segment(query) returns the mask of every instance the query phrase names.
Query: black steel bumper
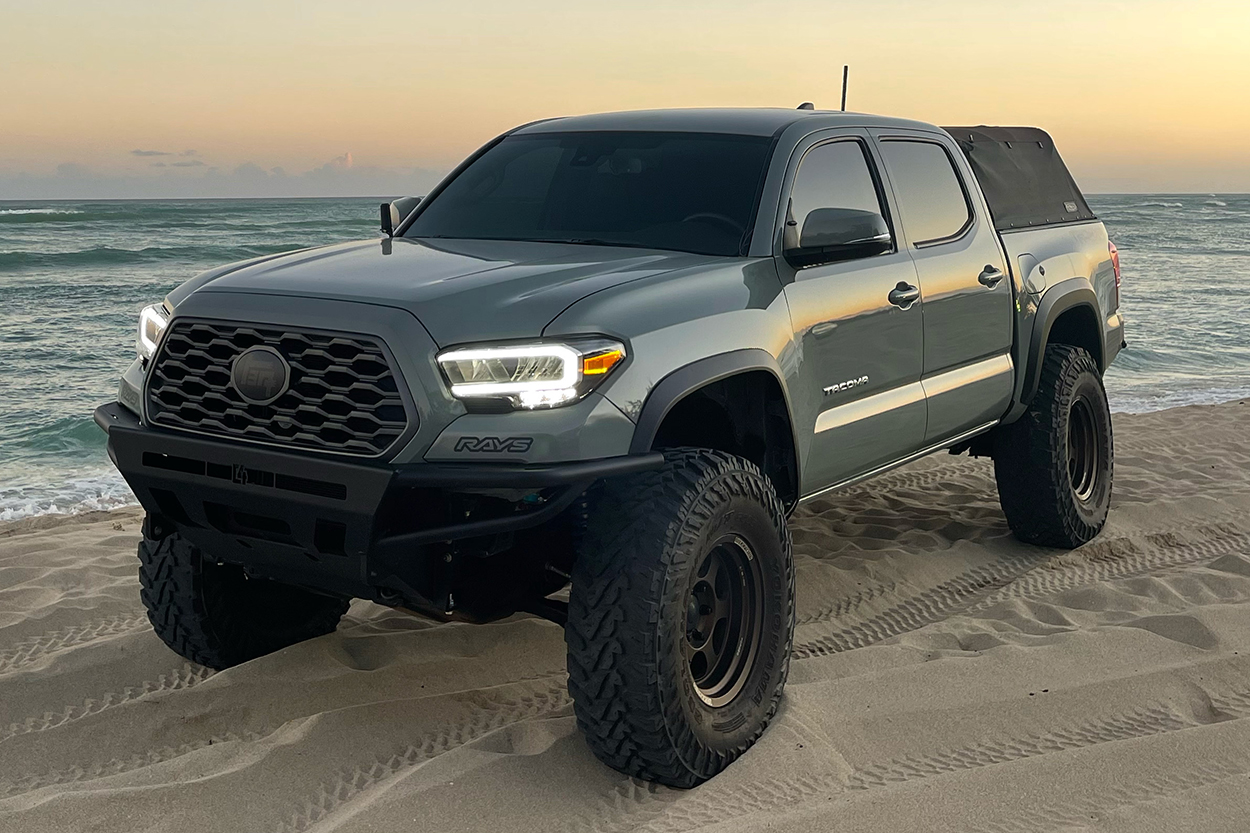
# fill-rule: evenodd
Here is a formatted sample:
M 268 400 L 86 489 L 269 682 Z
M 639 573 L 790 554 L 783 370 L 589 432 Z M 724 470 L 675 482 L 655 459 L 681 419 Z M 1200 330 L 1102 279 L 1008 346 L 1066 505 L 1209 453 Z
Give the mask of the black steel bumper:
M 145 508 L 217 560 L 243 564 L 259 574 L 357 597 L 376 598 L 380 588 L 408 585 L 409 564 L 438 547 L 486 541 L 551 521 L 600 478 L 659 468 L 664 457 L 655 453 L 551 465 L 449 464 L 375 465 L 322 455 L 292 453 L 147 427 L 122 406 L 112 402 L 96 409 L 94 420 L 108 435 L 108 454 Z M 516 490 L 527 498 L 515 501 L 479 497 L 494 490 Z

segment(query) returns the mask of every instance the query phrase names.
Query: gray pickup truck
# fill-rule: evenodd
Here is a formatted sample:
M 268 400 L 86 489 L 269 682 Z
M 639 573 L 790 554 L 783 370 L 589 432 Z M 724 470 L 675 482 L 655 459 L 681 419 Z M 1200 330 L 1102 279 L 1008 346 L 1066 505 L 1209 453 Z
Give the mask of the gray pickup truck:
M 1022 128 L 945 128 L 892 118 L 805 109 L 708 109 L 617 113 L 536 121 L 495 138 L 448 175 L 429 195 L 382 206 L 383 237 L 260 258 L 205 271 L 141 312 L 136 360 L 123 375 L 117 400 L 96 410 L 112 457 L 148 513 L 139 550 L 142 598 L 157 635 L 186 659 L 221 669 L 333 630 L 353 598 L 476 623 L 527 611 L 565 626 L 570 690 L 579 724 L 598 758 L 627 774 L 687 788 L 712 777 L 753 744 L 776 711 L 787 674 L 795 619 L 792 550 L 786 517 L 801 503 L 940 449 L 993 456 L 1001 505 L 1016 536 L 1047 547 L 1077 547 L 1103 527 L 1112 489 L 1112 431 L 1101 375 L 1123 345 L 1118 256 L 1044 131 Z

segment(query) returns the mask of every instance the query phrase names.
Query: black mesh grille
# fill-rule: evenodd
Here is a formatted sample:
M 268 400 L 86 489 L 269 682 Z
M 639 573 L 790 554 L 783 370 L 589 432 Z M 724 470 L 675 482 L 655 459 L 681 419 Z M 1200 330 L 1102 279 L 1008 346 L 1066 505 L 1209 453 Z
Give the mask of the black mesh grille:
M 373 457 L 384 452 L 407 431 L 408 417 L 397 379 L 379 343 L 359 336 L 276 329 L 224 323 L 175 320 L 166 335 L 149 379 L 147 393 L 147 419 L 158 425 L 268 443 Z M 245 402 L 230 381 L 233 362 L 244 350 L 263 344 L 277 350 L 290 366 L 290 388 L 268 406 Z

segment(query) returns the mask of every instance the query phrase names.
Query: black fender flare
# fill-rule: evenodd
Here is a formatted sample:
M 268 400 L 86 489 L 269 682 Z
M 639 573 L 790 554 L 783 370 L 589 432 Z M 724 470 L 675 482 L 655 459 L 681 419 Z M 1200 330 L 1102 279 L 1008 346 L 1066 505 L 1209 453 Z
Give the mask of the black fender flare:
M 793 463 L 797 490 L 801 485 L 800 450 L 788 387 L 778 362 L 768 351 L 758 348 L 746 348 L 698 360 L 674 370 L 653 386 L 638 417 L 630 448 L 631 455 L 649 452 L 663 420 L 683 398 L 709 384 L 750 371 L 766 371 L 774 377 L 782 393 L 795 457 Z
M 1059 281 L 1043 293 L 1033 320 L 1020 399 L 1022 405 L 1030 404 L 1038 390 L 1041 368 L 1051 332 L 1054 324 L 1062 314 L 1079 307 L 1088 307 L 1094 316 L 1098 350 L 1093 359 L 1103 369 L 1105 358 L 1105 335 L 1101 322 L 1097 297 L 1089 280 L 1082 276 Z

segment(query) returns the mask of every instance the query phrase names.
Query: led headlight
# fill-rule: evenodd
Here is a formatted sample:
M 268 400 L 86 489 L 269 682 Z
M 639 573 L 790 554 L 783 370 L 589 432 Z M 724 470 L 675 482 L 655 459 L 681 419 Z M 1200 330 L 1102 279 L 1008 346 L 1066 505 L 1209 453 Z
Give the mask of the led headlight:
M 143 308 L 140 313 L 136 343 L 136 350 L 140 358 L 146 360 L 152 357 L 162 333 L 168 324 L 169 316 L 162 304 L 153 304 Z
M 598 338 L 556 343 L 544 343 L 457 348 L 439 354 L 438 362 L 450 385 L 453 396 L 464 400 L 481 399 L 507 400 L 515 408 L 531 409 L 556 407 L 579 400 L 597 386 L 626 355 L 624 346 L 619 342 Z

